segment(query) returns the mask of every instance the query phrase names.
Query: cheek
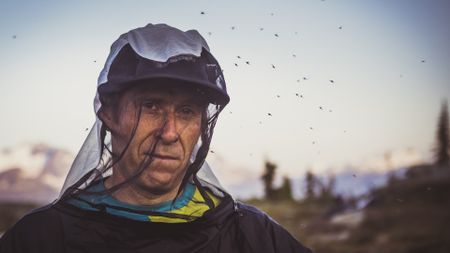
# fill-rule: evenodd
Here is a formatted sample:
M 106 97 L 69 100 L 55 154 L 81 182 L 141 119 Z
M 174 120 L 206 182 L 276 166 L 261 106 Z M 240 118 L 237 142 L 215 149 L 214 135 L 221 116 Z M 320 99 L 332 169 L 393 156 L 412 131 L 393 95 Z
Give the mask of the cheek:
M 183 139 L 184 141 L 184 145 L 187 150 L 186 151 L 187 154 L 190 154 L 197 143 L 200 137 L 200 124 L 193 124 L 185 130 L 182 134 Z
M 120 113 L 116 115 L 116 121 L 117 129 L 118 129 L 117 133 L 121 138 L 129 140 L 133 129 L 137 123 L 137 119 L 135 115 L 136 114 L 134 110 L 133 110 L 128 106 L 124 108 L 123 108 L 118 112 Z
M 195 145 L 201 134 L 201 127 L 200 120 L 198 123 L 194 124 L 191 125 L 189 133 L 189 137 L 194 146 Z

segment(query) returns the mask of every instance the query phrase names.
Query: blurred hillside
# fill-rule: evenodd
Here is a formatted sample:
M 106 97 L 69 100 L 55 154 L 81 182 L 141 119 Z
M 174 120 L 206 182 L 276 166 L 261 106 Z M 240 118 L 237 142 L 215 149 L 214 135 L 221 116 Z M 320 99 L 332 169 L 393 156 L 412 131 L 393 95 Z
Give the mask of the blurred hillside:
M 404 179 L 399 179 L 392 177 L 387 185 L 374 189 L 368 194 L 360 197 L 368 199 L 368 204 L 363 208 L 357 208 L 354 204 L 355 199 L 342 199 L 337 196 L 320 196 L 300 201 L 286 200 L 275 201 L 265 200 L 253 200 L 247 201 L 265 211 L 281 224 L 303 243 L 312 248 L 315 253 L 335 253 L 406 252 L 433 252 L 438 253 L 450 252 L 450 190 L 450 167 L 446 166 L 423 165 L 409 168 Z

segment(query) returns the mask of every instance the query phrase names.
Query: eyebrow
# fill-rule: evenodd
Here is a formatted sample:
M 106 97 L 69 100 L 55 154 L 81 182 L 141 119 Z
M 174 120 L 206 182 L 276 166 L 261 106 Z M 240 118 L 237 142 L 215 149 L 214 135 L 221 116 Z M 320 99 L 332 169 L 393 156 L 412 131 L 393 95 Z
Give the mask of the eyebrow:
M 208 103 L 206 100 L 202 99 L 197 96 L 189 94 L 190 95 L 180 95 L 186 97 L 182 97 L 178 100 L 178 104 L 189 104 L 196 105 L 202 107 L 207 105 Z M 160 103 L 165 101 L 167 97 L 162 93 L 157 94 L 149 92 L 150 93 L 141 93 L 136 96 L 136 99 L 141 101 L 150 100 Z M 172 99 L 167 99 L 170 101 L 172 101 Z M 178 95 L 172 95 L 175 97 Z
M 193 104 L 197 105 L 202 106 L 206 105 L 207 103 L 205 100 L 196 98 L 197 97 L 192 96 L 187 98 L 183 100 L 182 99 L 182 103 L 186 103 Z

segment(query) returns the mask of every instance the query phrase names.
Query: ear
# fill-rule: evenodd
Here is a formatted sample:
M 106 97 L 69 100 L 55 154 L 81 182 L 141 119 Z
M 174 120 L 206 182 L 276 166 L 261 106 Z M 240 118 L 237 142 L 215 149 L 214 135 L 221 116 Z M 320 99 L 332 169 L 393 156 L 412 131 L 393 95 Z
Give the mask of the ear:
M 100 119 L 105 126 L 107 130 L 108 131 L 112 133 L 112 134 L 117 132 L 118 124 L 118 123 L 116 120 L 116 118 L 113 111 L 111 107 L 108 107 L 102 106 L 99 110 L 97 114 Z

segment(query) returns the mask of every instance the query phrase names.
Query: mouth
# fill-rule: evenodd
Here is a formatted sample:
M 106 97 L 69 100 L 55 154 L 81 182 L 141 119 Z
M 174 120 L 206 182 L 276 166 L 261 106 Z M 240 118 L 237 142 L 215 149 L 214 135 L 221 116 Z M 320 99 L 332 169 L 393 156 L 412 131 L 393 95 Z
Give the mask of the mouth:
M 178 158 L 172 155 L 162 154 L 157 154 L 159 153 L 155 154 L 152 155 L 148 153 L 146 155 L 153 157 L 154 159 L 171 160 L 178 160 Z

